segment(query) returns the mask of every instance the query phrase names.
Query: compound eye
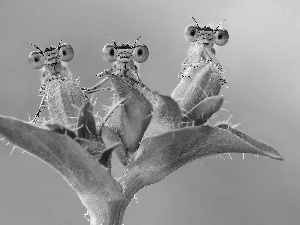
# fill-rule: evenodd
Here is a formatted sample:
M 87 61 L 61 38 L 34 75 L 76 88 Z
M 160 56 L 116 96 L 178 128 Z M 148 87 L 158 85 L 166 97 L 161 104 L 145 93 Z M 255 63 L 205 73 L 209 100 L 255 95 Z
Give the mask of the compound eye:
M 71 45 L 70 45 L 66 43 L 65 43 L 60 46 L 59 56 L 60 54 L 60 60 L 64 62 L 67 62 L 71 61 L 74 55 L 74 51 Z
M 223 29 L 219 29 L 214 35 L 214 43 L 220 46 L 221 46 L 225 45 L 228 41 L 229 39 L 229 35 L 227 30 Z
M 186 27 L 184 32 L 184 36 L 187 42 L 194 42 L 198 39 L 199 35 L 199 33 L 197 27 L 193 26 L 194 25 L 190 25 Z
M 145 62 L 147 59 L 149 55 L 149 53 L 148 49 L 146 45 L 138 45 L 134 48 L 133 53 L 133 58 L 136 62 L 141 63 Z
M 41 69 L 44 65 L 44 58 L 42 54 L 36 51 L 34 51 L 30 53 L 28 57 L 28 61 L 31 66 L 35 69 Z
M 115 62 L 117 57 L 117 52 L 113 46 L 114 45 L 108 44 L 106 45 L 105 45 L 102 51 L 102 56 L 105 62 L 110 63 Z

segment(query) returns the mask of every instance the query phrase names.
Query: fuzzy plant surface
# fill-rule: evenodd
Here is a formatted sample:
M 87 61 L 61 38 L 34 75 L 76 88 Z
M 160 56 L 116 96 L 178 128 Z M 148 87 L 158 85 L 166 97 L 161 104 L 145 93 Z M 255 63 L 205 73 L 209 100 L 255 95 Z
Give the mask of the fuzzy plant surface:
M 145 186 L 157 183 L 182 166 L 192 161 L 206 156 L 227 153 L 249 153 L 268 157 L 274 159 L 283 160 L 281 154 L 273 147 L 225 123 L 219 123 L 215 125 L 208 124 L 208 119 L 222 107 L 223 97 L 219 95 L 222 85 L 222 72 L 218 64 L 213 60 L 200 60 L 194 64 L 186 65 L 179 83 L 169 97 L 154 91 L 149 93 L 156 98 L 157 102 L 146 96 L 144 92 L 122 75 L 120 71 L 112 70 L 106 72 L 107 78 L 111 83 L 114 94 L 112 106 L 106 116 L 99 123 L 93 114 L 93 106 L 89 100 L 81 100 L 82 104 L 77 117 L 77 124 L 76 129 L 71 129 L 67 120 L 63 123 L 56 122 L 32 123 L 5 116 L 0 116 L 0 133 L 2 141 L 9 142 L 43 161 L 60 174 L 67 183 L 76 193 L 88 212 L 90 225 L 123 225 L 123 217 L 126 209 L 134 195 Z M 124 165 L 125 171 L 122 177 L 117 180 L 111 175 L 111 155 L 114 150 L 119 160 Z M 76 91 L 82 93 L 82 88 L 71 88 L 72 92 L 64 92 L 65 105 L 72 105 L 75 97 L 83 94 L 76 95 Z M 55 109 L 66 116 L 70 113 L 63 107 Z M 61 81 L 61 85 L 68 84 Z

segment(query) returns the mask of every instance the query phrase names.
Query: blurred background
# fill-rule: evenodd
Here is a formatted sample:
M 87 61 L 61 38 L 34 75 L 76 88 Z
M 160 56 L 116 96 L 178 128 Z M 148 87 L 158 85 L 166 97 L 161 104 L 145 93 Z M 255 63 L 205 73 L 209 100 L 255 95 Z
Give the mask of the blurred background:
M 117 43 L 132 43 L 142 34 L 140 42 L 148 46 L 150 53 L 148 60 L 142 64 L 140 73 L 143 82 L 154 90 L 169 96 L 179 81 L 177 75 L 181 68 L 181 62 L 186 58 L 189 45 L 183 37 L 184 28 L 193 23 L 192 14 L 201 25 L 211 22 L 217 24 L 226 19 L 222 26 L 229 31 L 230 38 L 227 44 L 217 49 L 217 57 L 226 72 L 227 85 L 222 91 L 226 101 L 222 107 L 229 111 L 222 110 L 218 115 L 220 120 L 225 120 L 232 114 L 231 124 L 241 123 L 239 129 L 276 147 L 286 159 L 282 162 L 252 155 L 232 154 L 232 159 L 227 155 L 202 158 L 186 165 L 157 184 L 149 186 L 140 191 L 125 212 L 124 225 L 196 225 L 200 224 L 211 225 L 255 224 L 272 225 L 295 225 L 300 223 L 300 166 L 299 121 L 300 107 L 297 105 L 300 99 L 299 53 L 300 45 L 300 2 L 295 0 L 233 1 L 180 1 L 138 0 L 95 1 L 30 0 L 24 1 L 0 0 L 0 114 L 14 117 L 28 121 L 37 112 L 41 99 L 37 94 L 40 86 L 40 73 L 28 64 L 27 59 L 30 52 L 36 50 L 28 43 L 32 43 L 42 48 L 53 44 L 57 45 L 62 38 L 74 48 L 76 54 L 69 65 L 74 77 L 81 76 L 82 86 L 91 86 L 98 81 L 95 75 L 111 66 L 102 60 L 101 51 L 104 45 L 111 42 L 107 35 L 111 36 Z M 83 214 L 87 212 L 77 196 L 59 175 L 44 163 L 18 149 L 11 154 L 12 146 L 1 141 L 0 146 L 0 224 L 18 225 L 89 225 Z M 95 112 L 101 109 L 101 104 L 108 105 L 110 101 L 108 93 L 99 94 Z M 121 167 L 114 158 L 114 176 L 121 175 Z

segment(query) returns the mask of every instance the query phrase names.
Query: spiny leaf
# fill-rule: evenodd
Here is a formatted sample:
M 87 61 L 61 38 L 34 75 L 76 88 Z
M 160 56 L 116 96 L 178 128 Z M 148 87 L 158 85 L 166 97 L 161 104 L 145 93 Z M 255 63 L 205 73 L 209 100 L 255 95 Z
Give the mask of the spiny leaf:
M 178 102 L 180 107 L 185 111 L 189 111 L 195 106 L 199 103 L 206 98 L 214 95 L 218 95 L 221 89 L 221 83 L 220 79 L 222 78 L 220 71 L 217 70 L 212 62 L 210 62 L 204 67 L 197 71 L 196 75 L 192 77 L 192 81 L 186 84 L 186 86 L 180 86 L 180 88 L 185 90 L 182 96 Z M 177 86 L 171 95 L 175 100 L 178 98 L 175 94 L 177 91 Z
M 206 98 L 214 95 L 218 95 L 221 89 L 221 83 L 220 81 L 221 77 L 221 73 L 215 70 L 213 63 L 209 63 L 209 64 L 199 71 L 195 77 L 192 84 L 189 86 L 182 99 L 179 104 L 181 108 L 185 109 L 187 111 L 191 110 L 193 107 Z
M 114 142 L 114 146 L 111 146 L 107 149 L 101 135 L 101 131 L 103 126 L 99 126 L 97 131 L 95 119 L 93 113 L 93 106 L 88 100 L 81 109 L 79 113 L 77 133 L 79 138 L 75 140 L 88 152 L 93 156 L 99 158 L 99 162 L 106 167 L 110 172 L 111 168 L 111 157 L 112 151 L 120 145 L 122 141 Z
M 54 124 L 46 123 L 45 126 L 46 126 L 51 130 L 52 130 L 61 134 L 65 134 L 69 136 L 70 138 L 75 139 L 77 136 L 74 132 L 56 123 Z
M 282 156 L 275 148 L 268 144 L 253 137 L 237 129 L 231 127 L 227 124 L 219 124 L 218 127 L 226 130 L 240 138 L 246 142 L 259 149 L 270 154 L 278 155 L 278 153 L 280 157 L 277 159 L 281 160 L 285 160 L 284 159 Z
M 191 109 L 183 118 L 183 122 L 193 122 L 194 125 L 198 126 L 203 124 L 216 112 L 221 108 L 223 101 L 223 97 L 221 96 L 213 96 L 205 99 Z
M 115 149 L 121 145 L 124 145 L 120 142 L 111 147 L 104 150 L 101 155 L 102 156 L 98 157 L 99 162 L 107 168 L 111 168 L 111 159 L 112 153 Z
M 81 146 L 67 135 L 60 132 L 65 128 L 60 129 L 54 128 L 61 125 L 51 127 L 55 129 L 50 130 L 46 127 L 42 126 L 37 126 L 9 117 L 0 116 L 0 134 L 4 136 L 7 140 L 30 153 L 45 162 L 57 171 L 77 194 L 83 205 L 87 208 L 90 218 L 91 225 L 106 224 L 111 224 L 114 219 L 111 214 L 114 210 L 113 203 L 123 199 L 123 190 L 121 186 L 111 175 L 108 170 L 101 163 L 101 158 L 97 159 L 81 148 Z M 104 159 L 111 153 L 112 149 L 108 149 L 108 154 L 104 151 Z
M 154 109 L 151 121 L 146 131 L 145 130 L 144 138 L 150 136 L 152 136 L 160 134 L 177 129 L 181 128 L 181 111 L 177 102 L 170 97 L 162 95 L 161 95 L 157 93 L 156 94 L 158 98 L 158 104 Z
M 77 134 L 79 138 L 92 139 L 96 139 L 97 135 L 96 126 L 96 124 L 93 113 L 93 107 L 92 105 L 88 100 L 82 107 L 80 110 L 78 118 L 77 127 Z
M 206 66 L 206 63 L 204 62 L 200 63 L 192 63 L 184 68 L 183 76 L 181 78 L 179 83 L 175 88 L 171 94 L 171 97 L 177 101 L 180 102 L 183 97 L 189 87 L 193 82 L 197 73 Z
M 82 149 L 80 145 L 73 140 L 67 135 L 61 134 L 59 131 L 51 130 L 43 126 L 35 126 L 29 123 L 25 122 L 9 117 L 0 116 L 0 134 L 4 136 L 9 141 L 45 162 L 52 167 L 55 168 L 75 191 L 78 195 L 83 194 L 93 195 L 97 193 L 101 198 L 111 198 L 109 199 L 119 198 L 122 193 L 119 185 L 107 171 L 95 158 L 90 156 L 87 152 Z
M 83 149 L 87 152 L 92 156 L 97 157 L 102 154 L 102 153 L 106 148 L 105 144 L 101 140 L 99 141 L 94 139 L 90 139 L 76 138 L 76 142 L 80 144 L 82 148 Z
M 142 140 L 141 144 L 138 150 L 132 158 L 128 166 L 128 173 L 139 171 L 140 175 L 144 180 L 146 184 L 152 184 L 157 182 L 183 165 L 191 161 L 205 156 L 226 153 L 247 153 L 256 154 L 269 157 L 275 159 L 282 160 L 282 157 L 277 150 L 270 151 L 265 149 L 259 149 L 228 131 L 217 127 L 203 126 L 195 126 L 193 127 L 188 127 L 173 131 L 168 132 L 157 136 L 148 137 Z
M 78 114 L 80 109 L 84 103 L 86 97 L 79 84 L 77 81 L 71 78 L 67 78 L 67 79 L 63 81 L 58 79 L 53 81 L 49 82 L 47 90 L 48 90 L 47 97 L 47 103 L 52 124 L 53 123 L 58 123 L 70 129 L 76 128 Z
M 116 109 L 112 115 L 109 120 L 109 124 L 112 129 L 119 135 L 126 148 L 126 149 L 129 154 L 134 153 L 137 149 L 145 131 L 149 124 L 151 119 L 152 105 L 149 101 L 141 92 L 121 78 L 113 74 L 110 74 L 109 77 L 113 85 L 115 92 L 117 102 L 121 99 L 126 98 L 126 100 L 123 105 Z M 113 105 L 116 103 L 114 101 Z
M 121 163 L 125 166 L 127 166 L 129 156 L 127 155 L 125 146 L 124 145 L 121 140 L 120 136 L 115 132 L 113 130 L 106 126 L 103 126 L 102 128 L 101 137 L 103 140 L 106 147 L 109 148 L 113 146 L 117 143 L 121 143 L 114 149 L 114 152 L 117 156 Z

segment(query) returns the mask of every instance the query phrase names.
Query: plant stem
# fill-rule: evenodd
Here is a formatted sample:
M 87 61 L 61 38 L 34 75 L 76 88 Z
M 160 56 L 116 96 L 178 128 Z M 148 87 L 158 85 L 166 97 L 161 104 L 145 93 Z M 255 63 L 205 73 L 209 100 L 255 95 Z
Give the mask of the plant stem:
M 132 170 L 134 171 L 130 171 L 121 178 L 120 182 L 123 187 L 123 199 L 116 200 L 110 202 L 110 209 L 109 216 L 110 220 L 109 225 L 122 225 L 123 223 L 123 218 L 125 211 L 131 200 L 137 192 L 145 186 L 145 182 L 144 181 L 140 175 L 140 171 L 136 170 Z

